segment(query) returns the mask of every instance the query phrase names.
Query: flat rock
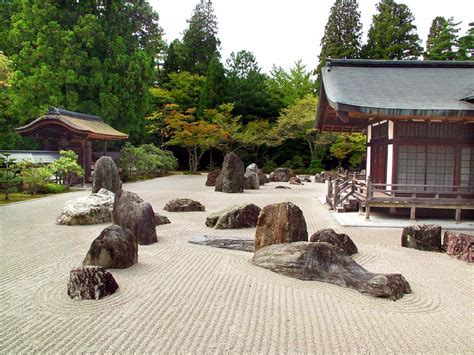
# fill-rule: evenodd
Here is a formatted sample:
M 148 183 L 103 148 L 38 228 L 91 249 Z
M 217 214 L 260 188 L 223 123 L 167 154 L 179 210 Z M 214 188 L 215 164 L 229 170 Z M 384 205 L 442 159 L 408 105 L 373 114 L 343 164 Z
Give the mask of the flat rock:
M 362 293 L 378 297 L 385 297 L 394 300 L 401 298 L 405 294 L 411 293 L 411 287 L 401 274 L 387 274 L 371 273 L 358 264 L 340 248 L 325 242 L 295 242 L 286 244 L 275 244 L 263 247 L 255 252 L 252 260 L 253 264 L 287 276 L 303 280 L 312 280 L 325 282 L 357 290 Z
M 258 218 L 255 236 L 255 251 L 263 247 L 268 245 L 280 243 L 290 243 L 300 241 L 308 241 L 308 237 L 307 228 L 303 213 L 299 207 L 290 202 L 284 202 L 265 206 L 261 211 Z
M 121 189 L 122 183 L 120 179 L 118 168 L 112 158 L 107 156 L 103 156 L 97 160 L 94 166 L 94 171 L 92 187 L 92 192 L 95 193 L 104 188 L 114 193 Z
M 240 250 L 250 252 L 254 252 L 254 244 L 255 242 L 253 238 L 238 238 L 216 237 L 204 235 L 202 236 L 193 236 L 189 241 L 190 243 L 219 248 L 222 248 L 236 250 Z
M 206 220 L 206 226 L 210 227 L 214 227 L 217 229 L 234 229 L 255 227 L 257 225 L 257 221 L 261 208 L 253 204 L 245 204 L 243 205 L 238 205 L 229 207 L 220 211 L 214 213 L 208 216 Z
M 357 247 L 355 244 L 347 234 L 340 233 L 336 233 L 333 229 L 321 229 L 314 233 L 310 238 L 310 242 L 326 242 L 330 244 L 334 245 L 340 248 L 349 256 L 358 253 Z
M 205 211 L 205 206 L 204 206 L 199 202 L 191 199 L 185 198 L 179 198 L 170 201 L 165 205 L 163 209 L 169 212 L 186 212 Z
M 133 233 L 139 245 L 146 245 L 158 242 L 155 226 L 155 214 L 151 205 L 140 198 L 137 194 L 124 190 L 120 190 L 116 193 L 113 212 L 113 222 L 129 230 Z
M 274 189 L 290 189 L 292 188 L 288 186 L 279 185 L 274 187 L 276 188 Z
M 130 267 L 138 262 L 138 244 L 134 234 L 118 225 L 111 225 L 103 230 L 97 238 L 93 241 L 87 254 L 83 262 L 83 266 L 91 265 L 100 266 L 105 269 L 114 268 L 121 268 L 121 269 Z
M 461 233 L 454 233 L 447 230 L 444 235 L 442 248 L 447 254 L 469 263 L 474 263 L 474 235 L 469 235 Z
M 60 225 L 90 225 L 111 222 L 112 218 L 112 213 L 114 201 L 114 193 L 105 189 L 101 189 L 96 193 L 86 196 L 77 198 L 66 202 L 63 208 L 56 219 L 56 223 Z
M 401 247 L 414 248 L 419 250 L 430 251 L 441 251 L 441 226 L 435 225 L 412 225 L 404 228 L 402 232 L 401 241 Z
M 209 186 L 215 186 L 216 182 L 217 179 L 221 172 L 221 169 L 215 169 L 217 170 L 210 171 L 207 176 L 206 184 L 204 185 Z
M 238 155 L 232 152 L 230 152 L 225 156 L 223 161 L 222 170 L 219 176 L 216 181 L 215 187 L 215 191 L 223 192 L 228 193 L 242 193 L 244 190 L 245 181 L 244 172 L 244 165 L 242 161 Z
M 163 225 L 165 224 L 169 224 L 171 223 L 168 217 L 160 215 L 159 214 L 155 212 L 154 214 L 155 220 L 155 226 Z
M 116 292 L 119 287 L 112 274 L 101 267 L 97 266 L 83 266 L 71 270 L 70 273 L 67 285 L 67 292 L 70 298 L 77 300 L 98 300 L 103 298 Z

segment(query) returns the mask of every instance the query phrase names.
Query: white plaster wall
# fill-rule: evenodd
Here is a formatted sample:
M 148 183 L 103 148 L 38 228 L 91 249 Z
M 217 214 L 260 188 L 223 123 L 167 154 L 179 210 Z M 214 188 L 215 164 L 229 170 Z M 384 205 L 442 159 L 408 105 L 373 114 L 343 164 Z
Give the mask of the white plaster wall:
M 388 139 L 393 139 L 394 137 L 394 122 L 392 121 L 388 121 Z

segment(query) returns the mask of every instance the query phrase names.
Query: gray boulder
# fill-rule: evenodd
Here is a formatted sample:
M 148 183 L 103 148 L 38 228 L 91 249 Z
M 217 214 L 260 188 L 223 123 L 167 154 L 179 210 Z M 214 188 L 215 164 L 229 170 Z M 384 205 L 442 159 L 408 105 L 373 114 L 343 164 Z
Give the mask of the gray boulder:
M 77 300 L 98 300 L 114 293 L 119 287 L 111 273 L 107 271 L 103 268 L 98 266 L 83 266 L 71 270 L 67 284 L 67 292 L 70 298 Z
M 413 226 L 408 226 L 403 229 L 401 239 L 401 247 L 414 248 L 419 250 L 430 251 L 441 251 L 441 226 L 435 225 L 411 225 Z
M 259 170 L 258 174 L 259 178 L 259 183 L 261 187 L 263 185 L 270 182 L 269 178 L 268 177 L 263 171 Z
M 129 231 L 118 225 L 111 225 L 103 230 L 97 238 L 93 241 L 87 254 L 83 262 L 83 266 L 91 265 L 100 266 L 106 269 L 113 268 L 127 268 L 137 263 L 138 261 L 138 245 L 135 236 Z
M 175 199 L 170 201 L 165 205 L 163 209 L 170 212 L 186 212 L 205 211 L 205 206 L 203 206 L 200 202 L 192 200 L 192 199 L 185 198 L 181 198 L 179 199 Z
M 255 236 L 255 251 L 268 245 L 280 243 L 290 243 L 300 241 L 308 241 L 308 237 L 307 228 L 303 213 L 299 207 L 289 202 L 284 202 L 265 206 L 261 211 L 258 218 Z
M 256 251 L 252 260 L 253 264 L 287 276 L 303 280 L 312 280 L 325 282 L 357 290 L 362 293 L 378 297 L 385 297 L 394 300 L 401 298 L 405 294 L 411 293 L 411 289 L 409 284 L 401 274 L 382 274 L 369 272 L 344 253 L 342 249 L 325 242 L 296 242 L 294 243 L 269 245 Z
M 155 213 L 155 226 L 157 226 L 165 224 L 169 224 L 171 223 L 168 217 L 160 215 L 157 213 Z
M 325 183 L 325 177 L 324 172 L 320 172 L 322 173 L 317 173 L 315 176 L 315 183 Z
M 250 252 L 254 251 L 254 238 L 238 238 L 216 237 L 204 235 L 202 236 L 193 236 L 189 241 L 190 243 L 195 244 L 220 248 L 245 251 Z
M 155 215 L 152 207 L 149 203 L 142 200 L 137 194 L 128 191 L 120 190 L 116 193 L 113 211 L 113 219 L 114 223 L 122 227 L 131 231 L 137 240 L 138 244 L 142 245 L 146 245 L 154 243 L 158 241 L 155 226 Z
M 114 201 L 114 193 L 111 192 L 105 189 L 100 189 L 97 193 L 67 201 L 56 219 L 56 223 L 60 225 L 89 225 L 112 222 L 112 212 Z
M 257 220 L 261 209 L 257 206 L 253 204 L 242 205 L 232 206 L 212 214 L 207 217 L 205 224 L 209 227 L 214 227 L 217 229 L 234 229 L 255 227 L 257 224 Z
M 259 189 L 260 187 L 260 182 L 258 172 L 259 169 L 255 163 L 252 163 L 247 167 L 244 175 L 245 179 L 245 189 Z
M 288 182 L 291 177 L 295 175 L 293 173 L 290 169 L 281 167 L 274 170 L 274 171 L 270 173 L 269 180 L 272 182 Z
M 358 253 L 357 247 L 350 237 L 346 234 L 341 233 L 341 234 L 337 233 L 332 229 L 320 229 L 310 237 L 310 242 L 326 242 L 330 244 L 334 245 L 340 248 L 349 256 Z
M 94 171 L 92 188 L 92 192 L 95 193 L 104 188 L 114 193 L 121 189 L 122 183 L 120 179 L 118 170 L 116 165 L 112 158 L 107 156 L 103 156 L 97 160 L 94 166 Z
M 223 192 L 228 193 L 242 193 L 244 189 L 245 182 L 244 171 L 244 165 L 242 161 L 239 156 L 232 152 L 226 155 L 224 159 L 221 172 L 219 176 L 216 181 L 215 187 L 215 191 Z

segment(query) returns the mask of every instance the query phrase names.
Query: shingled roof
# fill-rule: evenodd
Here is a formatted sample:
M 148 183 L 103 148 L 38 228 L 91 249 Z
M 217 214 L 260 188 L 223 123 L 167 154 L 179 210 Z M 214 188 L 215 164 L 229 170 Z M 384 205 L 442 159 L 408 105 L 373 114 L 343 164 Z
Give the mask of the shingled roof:
M 325 101 L 341 117 L 345 115 L 350 119 L 352 113 L 359 118 L 380 115 L 396 119 L 400 117 L 418 117 L 422 118 L 445 117 L 462 119 L 467 117 L 474 118 L 474 105 L 471 100 L 474 95 L 474 62 L 460 61 L 387 61 L 365 60 L 329 60 L 327 65 L 322 69 L 322 78 L 321 97 L 325 99 L 320 101 L 320 109 Z M 324 115 L 326 110 L 319 110 L 315 126 L 321 128 L 324 124 Z
M 47 111 L 45 115 L 22 127 L 17 128 L 16 131 L 21 134 L 27 134 L 32 133 L 39 128 L 46 125 L 57 125 L 65 127 L 75 133 L 85 136 L 89 139 L 108 140 L 120 140 L 127 139 L 128 135 L 117 130 L 105 123 L 101 117 L 61 109 L 52 107 Z

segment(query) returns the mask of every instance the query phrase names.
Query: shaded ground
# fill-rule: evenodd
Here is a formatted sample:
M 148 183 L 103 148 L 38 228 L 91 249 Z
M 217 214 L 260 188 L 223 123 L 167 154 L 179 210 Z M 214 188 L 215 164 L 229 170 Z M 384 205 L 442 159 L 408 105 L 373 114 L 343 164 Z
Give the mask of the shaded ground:
M 243 194 L 223 194 L 205 186 L 205 176 L 171 176 L 143 182 L 125 184 L 124 188 L 137 193 L 152 204 L 156 211 L 169 217 L 171 224 L 157 227 L 159 243 L 139 248 L 139 264 L 124 270 L 111 270 L 120 286 L 118 293 L 99 301 L 74 302 L 65 294 L 69 269 L 81 263 L 92 241 L 105 226 L 57 226 L 55 219 L 65 201 L 90 193 L 81 191 L 0 207 L 0 241 L 1 245 L 0 278 L 0 351 L 7 353 L 30 352 L 179 352 L 304 352 L 330 353 L 341 352 L 403 353 L 424 352 L 467 352 L 472 351 L 474 291 L 473 267 L 443 254 L 400 248 L 401 229 L 341 227 L 317 198 L 325 192 L 323 184 L 307 184 L 287 190 L 275 190 L 276 182 Z M 227 231 L 207 228 L 204 224 L 207 215 L 231 204 L 250 202 L 260 205 L 291 200 L 303 210 L 310 235 L 320 228 L 331 228 L 350 235 L 359 248 L 355 260 L 372 272 L 400 272 L 410 283 L 414 293 L 396 302 L 364 296 L 355 291 L 323 283 L 296 280 L 250 265 L 251 253 L 199 246 L 186 242 L 192 235 L 253 236 L 255 229 Z M 183 197 L 195 199 L 206 205 L 206 212 L 171 213 L 161 210 L 170 199 Z

